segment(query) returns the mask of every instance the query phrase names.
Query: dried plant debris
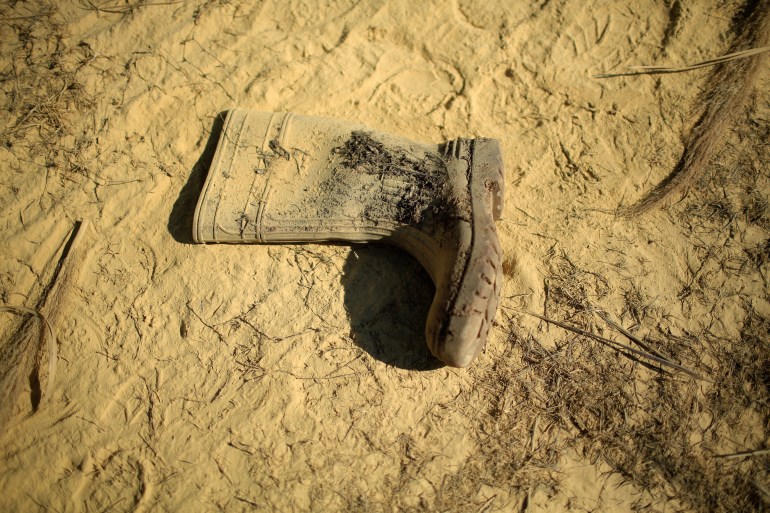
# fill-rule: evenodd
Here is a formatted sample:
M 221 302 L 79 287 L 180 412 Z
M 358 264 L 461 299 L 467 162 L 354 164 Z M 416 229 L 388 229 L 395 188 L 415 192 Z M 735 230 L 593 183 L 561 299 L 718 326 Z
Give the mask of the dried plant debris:
M 770 475 L 767 452 L 770 430 L 770 321 L 749 307 L 739 339 L 714 336 L 709 330 L 673 336 L 659 324 L 661 311 L 637 307 L 625 312 L 633 323 L 648 326 L 643 345 L 670 360 L 690 366 L 710 380 L 697 380 L 685 374 L 656 369 L 621 353 L 611 352 L 593 337 L 562 331 L 550 332 L 556 339 L 555 346 L 541 343 L 545 333 L 518 336 L 511 334 L 511 351 L 478 381 L 491 384 L 502 408 L 488 413 L 489 418 L 505 418 L 504 413 L 519 417 L 523 423 L 537 421 L 558 435 L 551 447 L 551 463 L 569 448 L 578 448 L 592 462 L 601 461 L 645 493 L 634 504 L 641 511 L 664 502 L 675 511 L 761 511 L 770 506 L 770 497 L 765 492 Z M 549 255 L 549 314 L 591 333 L 601 333 L 595 306 L 616 298 L 601 275 L 581 268 L 564 253 Z M 494 444 L 508 448 L 498 460 L 508 461 L 525 439 L 523 429 L 498 430 Z M 621 293 L 628 303 L 648 306 L 651 301 L 635 286 Z M 699 291 L 709 299 L 717 291 L 707 289 Z M 692 284 L 700 290 L 709 281 Z
M 373 138 L 371 133 L 363 131 L 354 131 L 344 145 L 333 150 L 342 157 L 342 163 L 349 168 L 372 174 L 389 175 L 423 175 L 430 176 L 435 174 L 444 167 L 443 161 L 436 155 L 428 154 L 422 159 L 418 159 L 398 147 L 389 147 Z
M 445 205 L 446 201 L 441 201 L 446 181 L 446 166 L 439 156 L 431 153 L 426 153 L 424 158 L 417 158 L 398 147 L 386 145 L 372 137 L 371 133 L 363 131 L 353 131 L 349 139 L 341 146 L 332 151 L 341 157 L 341 162 L 345 167 L 383 178 L 393 178 L 402 181 L 395 218 L 400 222 L 411 224 L 419 224 L 429 211 L 436 212 Z
M 715 173 L 704 177 L 698 182 L 698 186 L 676 210 L 676 221 L 686 227 L 690 234 L 720 230 L 731 227 L 734 221 L 742 221 L 766 232 L 770 232 L 770 177 L 768 173 L 770 158 L 770 124 L 753 121 L 760 117 L 754 104 L 747 112 L 746 122 L 736 127 L 732 137 L 726 140 L 724 150 L 720 152 L 715 160 Z
M 78 73 L 94 59 L 94 53 L 86 42 L 81 42 L 77 47 L 68 47 L 65 24 L 53 3 L 40 1 L 29 3 L 5 4 L 0 8 L 0 18 L 4 19 L 0 26 L 7 53 L 0 69 L 0 124 L 4 127 L 0 132 L 0 145 L 21 160 L 33 160 L 44 167 L 78 172 L 83 170 L 83 148 L 91 141 L 78 131 L 74 120 L 82 118 L 82 112 L 93 106 L 93 98 L 87 93 Z
M 600 274 L 582 269 L 575 264 L 565 252 L 561 251 L 558 255 L 554 254 L 548 256 L 550 268 L 548 277 L 549 289 L 549 296 L 552 306 L 565 312 L 570 312 L 569 319 L 583 319 L 578 322 L 579 326 L 585 328 L 590 326 L 592 322 L 592 304 L 608 295 L 610 291 L 609 282 Z
M 714 153 L 721 147 L 727 130 L 744 109 L 753 91 L 761 71 L 767 60 L 767 51 L 738 59 L 724 61 L 715 66 L 707 81 L 707 85 L 698 97 L 695 108 L 694 125 L 685 139 L 685 148 L 678 164 L 666 178 L 634 205 L 620 210 L 625 215 L 641 214 L 663 204 L 675 194 L 682 191 L 697 180 L 706 170 Z M 736 36 L 729 50 L 730 54 L 751 50 L 759 50 L 770 43 L 770 2 L 761 0 L 756 2 L 748 2 L 746 9 L 733 20 Z

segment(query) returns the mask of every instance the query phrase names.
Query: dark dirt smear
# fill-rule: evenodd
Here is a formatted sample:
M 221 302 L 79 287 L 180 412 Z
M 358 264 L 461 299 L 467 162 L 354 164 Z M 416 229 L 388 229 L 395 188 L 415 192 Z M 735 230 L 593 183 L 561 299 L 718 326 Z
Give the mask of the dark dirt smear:
M 445 164 L 438 155 L 428 154 L 423 159 L 418 159 L 397 147 L 389 147 L 371 137 L 370 133 L 363 131 L 354 131 L 344 144 L 334 149 L 333 153 L 341 156 L 343 165 L 348 168 L 369 174 L 402 178 L 408 183 L 396 206 L 396 221 L 411 224 L 419 224 L 429 211 L 436 212 L 444 202 L 439 199 L 443 197 L 447 174 Z
M 387 147 L 382 143 L 372 138 L 370 133 L 363 131 L 354 131 L 344 145 L 336 148 L 332 151 L 342 156 L 344 165 L 350 168 L 372 174 L 392 175 L 415 174 L 422 174 L 426 175 L 435 173 L 437 166 L 444 167 L 443 163 L 439 157 L 420 159 L 416 159 L 401 149 L 392 147 Z

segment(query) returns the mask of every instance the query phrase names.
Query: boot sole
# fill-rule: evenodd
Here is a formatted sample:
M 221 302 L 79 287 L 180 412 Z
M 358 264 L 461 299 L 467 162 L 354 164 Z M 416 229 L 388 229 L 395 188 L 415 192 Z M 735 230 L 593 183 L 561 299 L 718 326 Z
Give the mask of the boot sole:
M 471 244 L 455 297 L 448 305 L 445 313 L 440 312 L 429 319 L 428 333 L 432 351 L 439 359 L 452 366 L 463 367 L 468 366 L 483 348 L 497 309 L 502 281 L 502 253 L 497 234 L 495 221 L 501 217 L 504 205 L 504 182 L 502 156 L 497 140 L 480 138 L 472 141 L 471 154 L 468 176 L 468 186 L 471 203 Z M 440 324 L 431 327 L 431 322 Z

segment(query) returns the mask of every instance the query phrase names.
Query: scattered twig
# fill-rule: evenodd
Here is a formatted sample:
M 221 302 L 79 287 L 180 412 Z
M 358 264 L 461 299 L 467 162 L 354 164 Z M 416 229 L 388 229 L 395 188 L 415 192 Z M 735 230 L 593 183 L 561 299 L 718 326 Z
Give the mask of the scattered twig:
M 692 64 L 681 66 L 659 66 L 653 65 L 631 66 L 627 68 L 633 72 L 621 73 L 607 73 L 594 75 L 594 78 L 611 78 L 621 76 L 627 76 L 651 74 L 661 74 L 685 72 L 723 63 L 738 59 L 749 57 L 770 51 L 770 46 L 763 46 L 761 47 L 748 49 L 734 52 L 718 57 Z
M 127 14 L 132 13 L 133 9 L 154 6 L 164 6 L 184 3 L 184 0 L 180 0 L 161 2 L 147 2 L 143 3 L 137 2 L 132 4 L 118 5 L 109 5 L 109 2 L 105 2 L 101 4 L 97 4 L 90 0 L 83 0 L 81 3 L 81 8 L 87 10 L 94 10 L 98 14 L 102 12 L 112 14 Z
M 715 458 L 726 459 L 733 459 L 749 457 L 765 455 L 770 455 L 770 449 L 760 449 L 762 450 L 744 451 L 728 454 L 719 454 L 714 456 Z
M 606 312 L 597 309 L 593 311 L 609 325 L 630 340 L 635 343 L 643 349 L 652 353 L 661 358 L 667 358 L 654 348 L 643 342 L 637 337 L 618 324 L 613 321 Z
M 600 336 L 572 325 L 551 319 L 545 317 L 535 313 L 521 310 L 516 310 L 522 313 L 533 316 L 537 318 L 566 330 L 591 338 L 604 344 L 614 349 L 627 351 L 635 355 L 652 361 L 662 365 L 684 373 L 696 379 L 708 382 L 712 382 L 712 380 L 703 377 L 694 371 L 671 361 L 637 349 L 617 341 Z
M 543 317 L 548 317 L 548 306 L 550 291 L 550 285 L 549 278 L 546 276 L 543 283 L 544 289 L 543 312 Z M 546 331 L 549 331 L 549 324 L 546 323 Z

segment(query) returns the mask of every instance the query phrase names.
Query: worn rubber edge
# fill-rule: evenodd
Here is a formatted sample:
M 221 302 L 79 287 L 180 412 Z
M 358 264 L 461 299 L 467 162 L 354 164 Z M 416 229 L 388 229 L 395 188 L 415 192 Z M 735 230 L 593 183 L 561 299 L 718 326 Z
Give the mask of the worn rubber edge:
M 484 347 L 489 330 L 497 309 L 502 281 L 502 253 L 496 229 L 495 220 L 500 218 L 504 205 L 504 183 L 502 157 L 499 144 L 496 140 L 480 138 L 473 140 L 471 164 L 469 168 L 469 190 L 472 208 L 472 242 L 460 285 L 449 309 L 433 351 L 438 358 L 450 366 L 467 367 Z

